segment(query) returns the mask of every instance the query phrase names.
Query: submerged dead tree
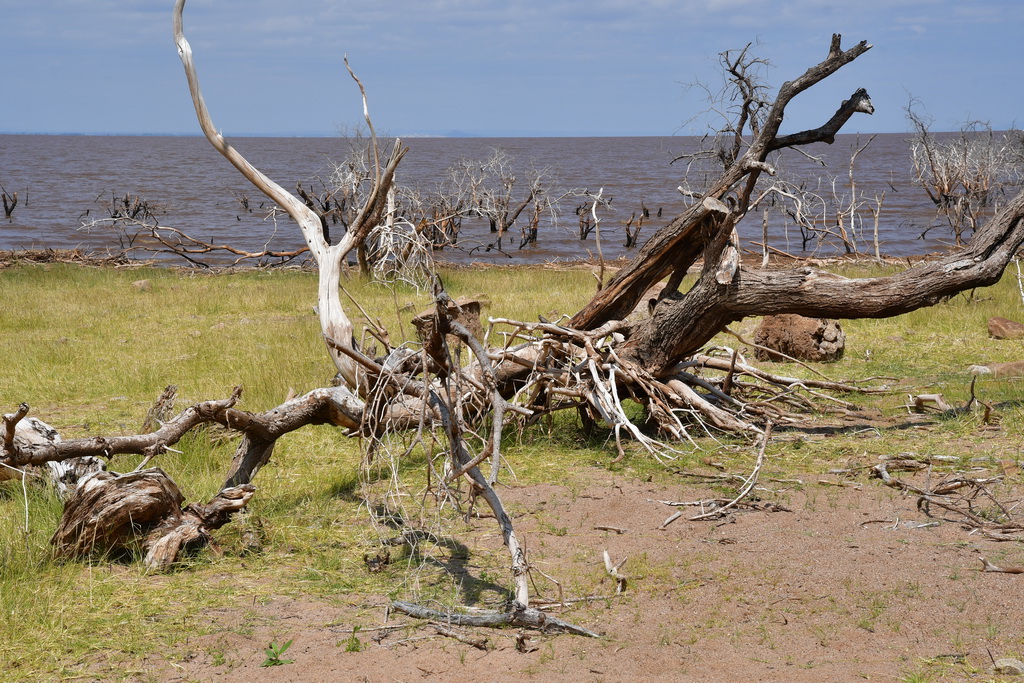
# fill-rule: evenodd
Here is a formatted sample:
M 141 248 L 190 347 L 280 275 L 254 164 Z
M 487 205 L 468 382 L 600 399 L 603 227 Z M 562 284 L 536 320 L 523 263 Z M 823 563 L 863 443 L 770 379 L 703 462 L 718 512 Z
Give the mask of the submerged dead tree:
M 16 191 L 10 194 L 0 185 L 0 199 L 2 199 L 3 206 L 5 217 L 10 218 L 18 203 L 18 194 Z
M 271 457 L 278 438 L 307 424 L 331 424 L 370 441 L 381 433 L 428 429 L 436 431 L 449 461 L 441 488 L 452 496 L 451 484 L 462 478 L 491 509 L 509 553 L 513 587 L 508 610 L 492 616 L 499 622 L 593 634 L 545 616 L 530 605 L 528 557 L 493 486 L 499 471 L 503 431 L 513 420 L 525 425 L 558 410 L 577 410 L 585 425 L 607 427 L 622 458 L 630 441 L 656 458 L 671 458 L 693 428 L 743 433 L 767 442 L 767 425 L 787 423 L 820 400 L 848 411 L 853 407 L 828 393 L 862 391 L 855 383 L 778 377 L 747 363 L 736 350 L 719 356 L 704 346 L 731 323 L 748 316 L 787 313 L 836 318 L 891 316 L 934 304 L 961 290 L 995 283 L 1024 240 L 1024 193 L 1011 201 L 960 250 L 885 278 L 847 279 L 808 267 L 766 271 L 741 264 L 736 227 L 755 203 L 761 178 L 775 174 L 771 155 L 812 142 L 830 142 L 852 115 L 874 111 L 867 91 L 859 89 L 820 127 L 788 135 L 779 134 L 786 110 L 794 98 L 871 49 L 865 41 L 845 50 L 834 34 L 826 58 L 780 88 L 772 101 L 752 79 L 747 51 L 726 54 L 726 73 L 737 94 L 735 116 L 717 143 L 724 169 L 689 208 L 654 233 L 627 264 L 571 319 L 556 322 L 491 319 L 488 349 L 450 313 L 458 308 L 437 282 L 434 320 L 422 349 L 390 348 L 383 333 L 375 335 L 385 348 L 374 358 L 357 348 L 339 294 L 342 258 L 385 218 L 388 191 L 405 150 L 396 142 L 386 162 L 374 163 L 374 183 L 359 213 L 337 244 L 327 238 L 319 215 L 252 166 L 217 133 L 204 104 L 181 19 L 185 0 L 176 0 L 173 30 L 200 124 L 210 143 L 265 195 L 288 211 L 299 227 L 319 268 L 318 310 L 325 344 L 344 385 L 313 391 L 262 414 L 237 409 L 239 395 L 195 405 L 151 434 L 45 443 L 18 442 L 13 436 L 28 407 L 8 417 L 1 462 L 14 469 L 80 457 L 137 453 L 156 458 L 186 432 L 202 423 L 215 422 L 243 435 L 217 501 L 190 509 L 172 489 L 159 485 L 168 513 L 145 528 L 147 554 L 160 544 L 172 550 L 200 541 L 252 495 L 252 480 Z M 83 537 L 116 538 L 117 514 L 111 513 L 110 529 L 73 522 L 105 513 L 69 503 L 56 543 L 73 555 L 81 551 Z M 86 475 L 72 496 L 86 496 L 110 476 Z M 447 338 L 456 337 L 471 353 L 461 364 L 448 347 Z M 626 400 L 642 404 L 648 425 L 638 424 Z M 696 282 L 685 292 L 680 289 L 685 273 L 700 264 Z M 154 474 L 135 478 L 152 487 Z M 113 510 L 117 502 L 94 494 Z M 490 477 L 479 468 L 490 461 Z M 168 529 L 181 531 L 166 541 Z
M 965 236 L 976 231 L 984 218 L 992 214 L 1004 200 L 1007 188 L 1019 186 L 1024 170 L 1024 139 L 1019 130 L 996 134 L 986 122 L 972 122 L 962 127 L 957 136 L 939 140 L 930 129 L 930 122 L 915 111 L 912 104 L 906 110 L 914 135 L 910 140 L 912 164 L 917 181 L 936 207 L 936 218 L 944 218 L 958 246 L 963 244 Z

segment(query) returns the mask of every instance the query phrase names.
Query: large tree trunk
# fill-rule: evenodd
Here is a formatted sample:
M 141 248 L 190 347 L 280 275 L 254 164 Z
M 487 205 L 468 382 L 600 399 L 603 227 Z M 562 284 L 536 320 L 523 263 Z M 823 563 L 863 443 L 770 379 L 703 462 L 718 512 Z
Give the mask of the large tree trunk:
M 744 217 L 759 175 L 775 171 L 765 162 L 770 151 L 821 141 L 831 143 L 840 128 L 855 112 L 874 112 L 866 91 L 859 90 L 821 127 L 782 137 L 777 134 L 786 108 L 793 97 L 864 53 L 871 47 L 863 42 L 843 52 L 838 34 L 834 36 L 826 59 L 780 89 L 761 128 L 755 132 L 746 152 L 735 159 L 699 201 L 657 232 L 597 296 L 575 315 L 570 324 L 578 329 L 593 329 L 612 320 L 625 319 L 652 285 L 666 277 L 670 278 L 649 318 L 629 325 L 623 332 L 628 339 L 621 354 L 654 376 L 672 375 L 677 364 L 691 356 L 730 323 L 746 317 L 785 313 L 834 318 L 888 317 L 929 306 L 957 292 L 997 282 L 1024 239 L 1024 194 L 1013 200 L 977 234 L 966 248 L 935 262 L 925 262 L 889 278 L 847 279 L 810 268 L 770 271 L 742 267 L 730 242 L 735 240 L 735 226 Z M 702 258 L 704 263 L 695 285 L 686 293 L 677 290 L 687 269 Z M 731 73 L 739 79 L 748 78 L 735 68 Z
M 654 234 L 630 261 L 592 301 L 572 318 L 570 325 L 578 329 L 592 329 L 610 320 L 625 318 L 651 286 L 666 276 L 673 275 L 670 284 L 675 285 L 720 233 L 730 231 L 743 216 L 757 180 L 762 172 L 775 173 L 766 162 L 768 154 L 781 148 L 820 142 L 833 143 L 836 134 L 854 113 L 873 113 L 874 109 L 866 90 L 860 89 L 841 105 L 829 121 L 817 128 L 782 137 L 777 136 L 787 105 L 795 96 L 836 72 L 871 48 L 864 40 L 845 52 L 841 49 L 840 35 L 834 34 L 827 58 L 781 88 L 766 119 L 742 156 L 738 155 L 743 124 L 735 126 L 737 157 L 705 192 L 703 198 Z M 736 72 L 735 76 L 746 88 L 751 86 L 749 75 Z M 731 208 L 723 201 L 730 192 L 734 194 Z M 747 112 L 743 112 L 742 119 L 754 118 Z M 666 294 L 675 289 L 669 286 Z
M 945 298 L 970 288 L 991 285 L 999 281 L 1007 265 L 1024 242 L 1024 193 L 1021 193 L 974 235 L 969 245 L 938 260 L 926 261 L 892 276 L 861 279 L 849 279 L 809 267 L 783 270 L 762 270 L 740 266 L 732 282 L 722 285 L 707 267 L 693 288 L 685 294 L 671 293 L 657 304 L 651 317 L 635 326 L 626 345 L 625 354 L 654 374 L 666 374 L 681 360 L 693 354 L 731 322 L 752 316 L 792 313 L 813 317 L 850 319 L 891 317 L 936 304 Z

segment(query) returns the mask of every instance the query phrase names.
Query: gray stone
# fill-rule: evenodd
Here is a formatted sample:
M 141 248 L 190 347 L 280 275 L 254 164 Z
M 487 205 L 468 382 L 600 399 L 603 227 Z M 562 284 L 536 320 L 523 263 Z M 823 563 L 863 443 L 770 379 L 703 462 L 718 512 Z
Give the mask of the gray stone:
M 1014 658 L 1001 658 L 995 661 L 993 669 L 993 673 L 1003 675 L 1020 676 L 1024 675 L 1024 662 Z

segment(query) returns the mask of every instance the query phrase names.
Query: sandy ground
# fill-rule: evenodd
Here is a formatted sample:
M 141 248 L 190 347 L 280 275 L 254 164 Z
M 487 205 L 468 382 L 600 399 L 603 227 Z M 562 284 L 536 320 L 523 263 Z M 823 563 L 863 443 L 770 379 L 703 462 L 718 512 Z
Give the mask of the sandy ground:
M 436 633 L 402 614 L 391 614 L 389 624 L 415 624 L 394 630 L 370 630 L 384 625 L 386 599 L 381 596 L 346 595 L 330 603 L 287 598 L 245 608 L 251 631 L 238 635 L 243 609 L 209 615 L 224 630 L 189 641 L 184 659 L 148 661 L 149 672 L 162 680 L 287 681 L 499 681 L 516 679 L 554 681 L 876 681 L 1000 680 L 991 673 L 993 657 L 1019 657 L 1024 649 L 1024 575 L 981 572 L 980 553 L 1002 565 L 1024 565 L 1024 550 L 1018 544 L 987 541 L 956 523 L 925 517 L 912 498 L 863 477 L 858 488 L 821 485 L 819 475 L 804 476 L 804 487 L 765 482 L 778 492 L 770 498 L 788 511 L 746 510 L 715 521 L 688 521 L 693 509 L 662 531 L 658 528 L 674 510 L 659 500 L 692 500 L 724 495 L 703 482 L 666 485 L 639 482 L 594 468 L 572 474 L 565 485 L 524 486 L 501 491 L 531 552 L 530 561 L 563 584 L 566 599 L 592 595 L 612 596 L 557 611 L 561 617 L 605 634 L 599 639 L 507 629 L 458 629 L 467 637 L 487 640 L 486 652 Z M 294 638 L 285 665 L 261 668 L 266 643 Z M 475 519 L 467 544 L 494 546 L 494 519 Z M 626 591 L 617 597 L 601 557 L 606 550 L 629 579 Z M 350 626 L 361 625 L 359 652 L 349 652 Z M 602 530 L 596 526 L 614 526 L 625 532 Z

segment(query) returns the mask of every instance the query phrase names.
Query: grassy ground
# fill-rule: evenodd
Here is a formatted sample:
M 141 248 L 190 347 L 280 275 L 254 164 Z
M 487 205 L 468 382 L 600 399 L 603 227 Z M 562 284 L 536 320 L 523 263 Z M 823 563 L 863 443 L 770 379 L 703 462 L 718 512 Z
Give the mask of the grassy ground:
M 225 627 L 208 618 L 219 610 L 248 603 L 254 607 L 280 596 L 359 602 L 354 596 L 451 595 L 461 589 L 444 573 L 398 553 L 386 572 L 369 573 L 363 560 L 381 534 L 364 503 L 369 491 L 406 496 L 390 485 L 388 463 L 360 474 L 359 445 L 328 428 L 307 428 L 282 439 L 271 463 L 259 476 L 250 516 L 263 532 L 263 552 L 245 554 L 236 524 L 224 528 L 216 538 L 221 552 L 202 551 L 168 575 L 147 575 L 137 562 L 105 559 L 62 563 L 52 559 L 49 542 L 62 505 L 47 488 L 18 481 L 0 484 L 0 634 L 0 679 L 137 677 L 148 657 L 173 657 L 190 639 Z M 163 269 L 103 269 L 49 263 L 0 269 L 0 412 L 28 401 L 32 414 L 59 429 L 63 437 L 137 432 L 150 403 L 168 383 L 179 386 L 179 408 L 195 401 L 226 397 L 237 383 L 244 386 L 242 409 L 262 410 L 280 403 L 291 388 L 300 392 L 325 385 L 333 373 L 322 347 L 314 311 L 315 275 L 298 271 L 195 275 Z M 879 376 L 899 378 L 897 390 L 883 397 L 854 399 L 886 415 L 897 414 L 908 393 L 943 393 L 950 402 L 964 402 L 969 390 L 968 365 L 1021 359 L 1021 343 L 988 340 L 985 324 L 989 316 L 1024 317 L 1016 279 L 1009 276 L 998 286 L 960 295 L 941 305 L 894 319 L 846 321 L 847 359 L 822 369 L 837 380 Z M 978 395 L 998 407 L 1003 437 L 997 444 L 986 438 L 974 415 L 944 421 L 933 431 L 888 430 L 874 438 L 790 439 L 784 457 L 773 458 L 770 476 L 823 471 L 852 459 L 893 452 L 946 453 L 1020 460 L 1022 443 L 1021 385 L 1011 380 L 981 380 Z M 639 480 L 670 481 L 672 472 L 637 453 L 613 467 L 614 448 L 581 433 L 570 417 L 513 438 L 507 454 L 519 483 L 571 482 L 573 473 L 608 471 Z M 442 274 L 450 293 L 485 299 L 485 314 L 529 320 L 578 309 L 593 292 L 593 276 L 586 270 L 507 269 L 486 271 L 458 270 Z M 206 499 L 218 490 L 234 445 L 203 431 L 158 461 L 190 499 Z M 408 319 L 430 304 L 426 295 L 355 280 L 346 284 L 353 297 L 398 340 L 412 334 Z M 500 599 L 506 561 L 500 546 L 471 559 L 474 596 L 479 604 Z M 699 462 L 711 453 L 728 468 L 749 469 L 753 449 L 707 440 L 685 462 Z M 415 455 L 395 466 L 415 492 L 423 471 L 423 457 Z M 537 520 L 553 535 L 566 533 L 557 518 Z M 110 463 L 115 471 L 132 470 L 137 460 L 125 457 Z M 241 634 L 254 627 L 243 617 L 230 627 Z M 733 327 L 751 337 L 756 320 Z M 786 374 L 806 375 L 805 369 L 779 365 Z

